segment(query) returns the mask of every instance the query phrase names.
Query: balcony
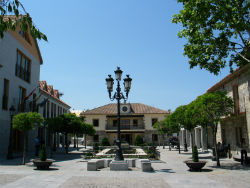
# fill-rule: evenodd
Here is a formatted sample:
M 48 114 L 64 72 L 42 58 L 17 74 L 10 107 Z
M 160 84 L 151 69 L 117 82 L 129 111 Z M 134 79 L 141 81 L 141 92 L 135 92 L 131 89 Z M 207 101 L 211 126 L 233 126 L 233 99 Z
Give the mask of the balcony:
M 36 107 L 36 102 L 35 102 L 32 100 L 28 100 L 20 102 L 19 103 L 19 99 L 17 98 L 12 98 L 12 100 L 10 102 L 11 105 L 9 106 L 14 105 L 15 108 L 18 113 L 25 112 L 35 112 L 37 108 Z
M 145 129 L 145 125 L 121 125 L 120 129 L 123 130 L 138 130 Z M 106 130 L 117 130 L 117 126 L 115 125 L 108 125 L 110 124 L 106 125 Z

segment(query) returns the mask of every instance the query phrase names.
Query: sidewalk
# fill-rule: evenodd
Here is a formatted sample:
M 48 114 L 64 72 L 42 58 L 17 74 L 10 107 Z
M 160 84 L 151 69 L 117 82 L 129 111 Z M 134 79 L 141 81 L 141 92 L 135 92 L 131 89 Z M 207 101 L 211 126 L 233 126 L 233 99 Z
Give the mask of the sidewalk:
M 162 162 L 156 160 L 152 165 L 155 172 L 148 173 L 142 172 L 138 169 L 134 168 L 130 171 L 119 172 L 111 171 L 107 168 L 99 171 L 86 171 L 87 164 L 81 157 L 81 152 L 73 151 L 70 155 L 59 154 L 55 154 L 53 159 L 57 160 L 50 170 L 46 171 L 36 171 L 31 162 L 27 163 L 25 166 L 13 164 L 22 158 L 12 160 L 12 165 L 6 160 L 1 160 L 0 169 L 0 187 L 28 187 L 32 188 L 39 187 L 53 188 L 57 187 L 64 188 L 68 187 L 103 188 L 113 188 L 117 187 L 121 188 L 125 187 L 134 188 L 151 188 L 149 187 L 160 188 L 196 188 L 201 187 L 206 188 L 210 187 L 217 188 L 250 187 L 250 169 L 247 167 L 242 167 L 239 163 L 229 159 L 225 159 L 221 160 L 222 168 L 215 168 L 216 163 L 208 159 L 206 159 L 208 154 L 200 154 L 200 158 L 205 158 L 208 162 L 203 171 L 201 172 L 189 172 L 187 166 L 183 162 L 192 156 L 190 152 L 178 154 L 178 151 L 170 151 L 160 148 Z

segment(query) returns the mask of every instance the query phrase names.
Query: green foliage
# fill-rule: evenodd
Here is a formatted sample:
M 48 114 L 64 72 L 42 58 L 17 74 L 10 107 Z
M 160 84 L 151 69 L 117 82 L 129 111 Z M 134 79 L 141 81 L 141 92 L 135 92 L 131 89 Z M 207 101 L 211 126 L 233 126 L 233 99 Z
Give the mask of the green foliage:
M 0 38 L 4 38 L 4 32 L 8 31 L 6 30 L 11 30 L 15 31 L 17 29 L 16 28 L 20 27 L 20 30 L 26 32 L 30 33 L 35 39 L 42 39 L 46 41 L 47 41 L 47 39 L 46 35 L 39 31 L 39 30 L 35 25 L 30 16 L 26 11 L 22 3 L 18 0 L 2 0 L 4 1 L 0 1 Z M 7 20 L 5 19 L 8 18 Z
M 46 161 L 47 158 L 45 145 L 43 144 L 41 149 L 40 156 L 40 160 L 42 161 Z
M 109 141 L 107 137 L 104 137 L 102 140 L 102 146 L 110 146 L 110 145 Z
M 232 70 L 232 65 L 241 66 L 250 62 L 249 24 L 250 25 L 249 19 L 250 1 L 248 0 L 235 0 L 231 1 L 225 0 L 178 0 L 178 2 L 183 4 L 183 9 L 177 14 L 173 16 L 172 23 L 182 23 L 183 29 L 177 34 L 180 38 L 184 37 L 188 40 L 184 47 L 184 55 L 188 56 L 189 62 L 191 68 L 198 66 L 202 69 L 205 69 L 212 73 L 217 75 L 223 67 L 224 68 L 228 63 Z
M 135 141 L 135 145 L 138 146 L 142 145 L 144 142 L 143 141 L 143 137 L 139 135 L 137 135 Z
M 99 151 L 99 143 L 94 143 L 93 149 L 95 152 L 96 153 L 100 152 Z
M 169 130 L 167 128 L 165 121 L 157 121 L 153 126 L 157 131 L 159 135 L 165 135 Z
M 176 108 L 176 109 L 172 114 L 168 115 L 166 119 L 165 120 L 166 128 L 169 134 L 176 133 L 178 133 L 180 131 L 180 127 L 183 126 L 186 128 L 190 128 L 187 125 L 185 114 L 186 108 L 187 110 L 187 105 L 183 105 Z
M 233 109 L 233 100 L 225 94 L 227 93 L 223 91 L 217 91 L 215 92 L 207 93 L 197 98 L 196 104 L 196 108 L 199 109 L 201 116 L 201 118 L 205 121 L 207 121 L 210 125 L 217 124 L 223 117 L 227 116 L 232 113 Z
M 46 119 L 46 124 L 48 125 L 48 129 L 53 133 L 58 132 L 60 132 L 60 126 L 62 125 L 62 121 L 63 121 L 62 117 L 58 116 L 59 117 L 51 118 Z
M 35 126 L 41 126 L 44 120 L 42 116 L 38 113 L 34 112 L 29 112 L 27 113 L 21 113 L 14 116 L 13 121 L 13 128 L 18 130 L 22 132 L 26 132 L 35 128 Z
M 195 144 L 192 154 L 192 158 L 193 162 L 198 162 L 199 161 L 198 154 L 198 150 L 196 145 Z
M 88 157 L 93 157 L 93 153 L 91 152 L 89 152 L 84 155 Z

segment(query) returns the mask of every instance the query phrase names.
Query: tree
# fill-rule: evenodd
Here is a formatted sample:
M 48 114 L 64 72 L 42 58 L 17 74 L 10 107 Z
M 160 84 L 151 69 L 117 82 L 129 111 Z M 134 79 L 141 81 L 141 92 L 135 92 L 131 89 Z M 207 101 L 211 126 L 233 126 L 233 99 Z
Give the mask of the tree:
M 31 16 L 29 14 L 25 9 L 22 3 L 18 0 L 1 0 L 0 3 L 0 38 L 4 38 L 4 32 L 11 30 L 15 31 L 18 26 L 21 30 L 25 32 L 29 32 L 35 39 L 42 39 L 46 41 L 47 41 L 47 39 L 46 35 L 39 31 L 39 29 L 37 28 L 32 20 Z
M 13 121 L 13 128 L 18 130 L 22 132 L 23 134 L 24 141 L 23 154 L 23 160 L 22 164 L 25 164 L 26 156 L 26 147 L 27 133 L 29 130 L 33 130 L 35 127 L 36 126 L 41 126 L 41 123 L 42 125 L 44 119 L 43 118 L 39 113 L 33 112 L 30 112 L 26 113 L 21 113 L 17 115 L 14 116 Z
M 237 66 L 242 66 L 250 62 L 250 27 L 249 29 L 250 21 L 250 15 L 249 13 L 250 1 L 248 0 L 178 0 L 178 2 L 183 4 L 183 10 L 173 16 L 172 23 L 182 23 L 183 29 L 177 34 L 181 38 L 185 37 L 188 40 L 184 47 L 184 55 L 188 56 L 189 60 L 190 68 L 198 66 L 202 69 L 205 69 L 216 75 L 229 63 L 232 72 L 233 63 Z
M 184 125 L 185 121 L 184 113 L 186 106 L 179 106 L 173 113 L 168 116 L 167 117 L 165 120 L 166 128 L 166 132 L 167 130 L 169 134 L 177 133 L 178 137 L 178 142 L 179 154 L 180 152 L 180 147 L 179 134 L 181 126 L 182 125 Z
M 59 132 L 60 132 L 60 125 L 62 124 L 62 120 L 63 120 L 59 115 L 58 117 L 50 118 L 49 117 L 46 121 L 47 126 L 48 124 L 48 129 L 50 133 L 54 134 L 54 138 L 53 151 L 56 151 L 56 133 Z M 51 146 L 51 155 L 52 153 L 52 145 Z M 52 142 L 50 143 L 52 144 Z
M 233 109 L 233 100 L 225 94 L 227 93 L 223 91 L 215 91 L 217 92 L 207 93 L 197 98 L 196 108 L 199 109 L 203 117 L 201 118 L 206 121 L 207 121 L 212 128 L 213 134 L 213 140 L 216 156 L 217 166 L 220 166 L 219 156 L 218 153 L 216 136 L 217 132 L 218 123 L 222 121 L 222 118 L 227 116 L 232 113 Z
M 84 138 L 85 146 L 86 149 L 87 141 L 87 135 L 92 136 L 94 136 L 96 131 L 95 130 L 93 125 L 85 123 L 83 123 L 82 126 L 80 133 L 84 134 Z
M 157 121 L 153 126 L 157 131 L 159 136 L 160 135 L 161 135 L 163 142 L 163 150 L 165 147 L 165 134 L 166 134 L 168 130 L 166 126 L 165 121 Z

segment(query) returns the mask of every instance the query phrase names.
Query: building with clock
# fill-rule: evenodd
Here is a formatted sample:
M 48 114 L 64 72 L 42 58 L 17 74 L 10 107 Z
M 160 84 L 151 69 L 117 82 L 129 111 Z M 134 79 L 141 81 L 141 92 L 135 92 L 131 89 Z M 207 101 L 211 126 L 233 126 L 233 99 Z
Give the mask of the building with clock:
M 148 144 L 152 144 L 152 142 L 158 142 L 158 136 L 157 131 L 153 128 L 153 124 L 158 121 L 164 120 L 170 112 L 170 110 L 167 111 L 150 106 L 144 104 L 138 103 L 124 103 L 120 105 L 121 119 L 121 140 L 129 143 L 130 144 L 134 144 L 136 136 L 140 134 Z M 95 142 L 101 142 L 104 137 L 108 138 L 111 145 L 117 137 L 117 104 L 112 103 L 106 105 L 95 108 L 81 113 L 81 115 L 85 117 L 85 122 L 93 125 L 96 130 L 96 134 L 92 137 L 88 137 L 88 145 L 92 145 L 94 141 Z

